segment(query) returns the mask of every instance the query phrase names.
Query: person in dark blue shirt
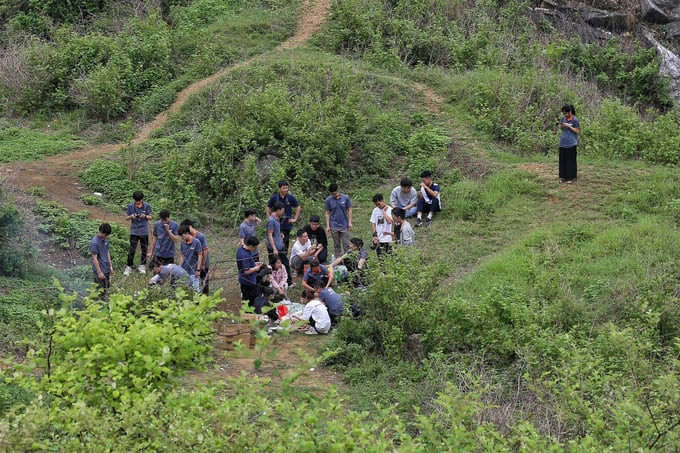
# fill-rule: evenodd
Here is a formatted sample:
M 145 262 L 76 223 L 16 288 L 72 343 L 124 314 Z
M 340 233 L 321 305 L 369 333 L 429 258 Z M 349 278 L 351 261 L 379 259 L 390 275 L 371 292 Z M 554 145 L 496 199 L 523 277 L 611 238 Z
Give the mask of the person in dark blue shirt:
M 100 288 L 102 297 L 106 297 L 110 286 L 110 278 L 113 276 L 114 272 L 109 251 L 109 244 L 108 239 L 112 231 L 111 225 L 107 223 L 103 223 L 99 226 L 98 233 L 92 239 L 90 245 L 90 251 L 92 258 L 92 268 L 94 275 L 94 281 Z
M 126 211 L 126 220 L 130 221 L 130 244 L 126 267 L 124 271 L 124 276 L 129 276 L 132 271 L 132 267 L 138 242 L 141 247 L 141 260 L 137 271 L 142 274 L 146 273 L 146 269 L 148 242 L 149 233 L 148 224 L 152 217 L 152 209 L 148 202 L 143 201 L 144 196 L 141 191 L 134 191 L 133 196 L 134 202 L 129 204 Z
M 421 178 L 421 186 L 419 194 L 418 192 L 417 217 L 415 227 L 419 227 L 423 225 L 422 216 L 423 213 L 427 213 L 427 217 L 424 225 L 429 227 L 435 212 L 441 211 L 441 207 L 440 186 L 433 182 L 431 171 L 423 171 L 420 176 Z
M 154 268 L 157 263 L 164 264 L 174 263 L 175 249 L 175 242 L 179 240 L 178 232 L 179 224 L 170 219 L 170 213 L 167 209 L 159 212 L 160 220 L 154 224 L 152 243 L 149 251 L 146 257 L 150 257 L 153 253 L 154 264 Z
M 257 237 L 252 236 L 246 238 L 243 245 L 238 248 L 236 257 L 239 276 L 238 280 L 241 288 L 242 300 L 248 300 L 250 306 L 254 306 L 255 300 L 259 296 L 257 281 L 258 272 L 262 269 L 264 263 L 255 261 L 253 254 L 256 251 L 259 244 Z
M 182 239 L 180 244 L 181 256 L 181 267 L 186 271 L 190 278 L 192 285 L 197 292 L 200 292 L 200 270 L 199 265 L 203 260 L 203 250 L 201 242 L 191 234 L 191 230 L 189 225 L 184 224 L 179 227 L 178 232 Z
M 278 181 L 279 192 L 272 195 L 267 204 L 265 212 L 268 219 L 275 204 L 279 203 L 283 205 L 284 209 L 283 215 L 280 219 L 280 228 L 283 235 L 283 241 L 286 252 L 289 250 L 290 233 L 293 226 L 298 220 L 300 216 L 301 207 L 296 197 L 289 193 L 289 183 L 285 180 Z M 296 211 L 293 213 L 293 208 Z

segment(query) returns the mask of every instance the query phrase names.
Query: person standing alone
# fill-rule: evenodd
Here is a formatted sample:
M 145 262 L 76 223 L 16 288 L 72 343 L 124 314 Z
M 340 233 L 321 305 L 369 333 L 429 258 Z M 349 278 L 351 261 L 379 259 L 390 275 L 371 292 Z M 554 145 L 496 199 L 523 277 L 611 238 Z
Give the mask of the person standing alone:
M 559 181 L 571 184 L 577 177 L 577 155 L 578 135 L 580 132 L 580 123 L 575 114 L 574 106 L 570 104 L 565 104 L 561 110 L 563 115 L 558 124 L 561 130 L 561 135 L 559 143 Z

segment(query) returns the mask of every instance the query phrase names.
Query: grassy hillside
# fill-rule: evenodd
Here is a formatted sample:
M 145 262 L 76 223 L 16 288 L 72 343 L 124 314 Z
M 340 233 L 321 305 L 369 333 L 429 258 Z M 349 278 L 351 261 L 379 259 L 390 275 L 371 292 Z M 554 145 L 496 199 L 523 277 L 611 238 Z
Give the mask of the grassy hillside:
M 311 48 L 263 54 L 247 66 L 234 69 L 196 95 L 149 140 L 89 165 L 81 180 L 115 209 L 126 203 L 132 190 L 142 187 L 155 208 L 200 219 L 202 229 L 217 232 L 237 223 L 244 207 L 263 207 L 277 180 L 286 177 L 303 205 L 303 218 L 322 211 L 327 183 L 337 181 L 355 204 L 355 234 L 368 242 L 372 194 L 387 193 L 405 175 L 417 181 L 420 171 L 430 168 L 441 185 L 444 208 L 429 228 L 416 229 L 417 247 L 398 250 L 382 263 L 371 253 L 366 290 L 351 291 L 347 301 L 363 309 L 361 317 L 346 316 L 316 359 L 342 374 L 347 387 L 320 394 L 301 389 L 300 376 L 317 364 L 311 360 L 279 382 L 247 375 L 205 383 L 181 375 L 206 363 L 218 296 L 156 295 L 133 285 L 118 287 L 108 304 L 63 293 L 53 305 L 39 307 L 33 286 L 21 284 L 14 290 L 29 302 L 21 310 L 7 299 L 0 300 L 14 317 L 2 326 L 9 342 L 32 326 L 45 326 L 21 365 L 0 380 L 0 447 L 13 452 L 32 449 L 115 450 L 437 451 L 529 451 L 676 450 L 680 444 L 680 283 L 680 192 L 678 116 L 663 94 L 664 81 L 655 76 L 653 55 L 611 43 L 606 52 L 574 42 L 571 49 L 561 47 L 564 38 L 528 20 L 522 3 L 424 1 L 420 2 L 335 0 L 325 27 Z M 563 102 L 575 103 L 583 127 L 577 183 L 568 186 L 557 183 L 557 115 Z M 82 247 L 83 220 L 44 202 L 37 207 L 48 223 Z M 219 11 L 250 11 L 258 18 L 288 4 L 204 1 L 175 8 L 176 19 L 201 4 Z M 217 261 L 233 267 L 233 245 L 213 248 Z M 233 32 L 239 42 L 260 33 L 246 26 Z M 260 332 L 259 360 L 271 352 L 266 333 Z M 119 256 L 124 253 L 125 232 L 114 232 Z M 195 45 L 206 36 L 189 34 L 177 42 Z M 83 311 L 48 309 L 72 306 L 77 299 Z M 156 90 L 176 89 L 169 79 Z M 14 283 L 2 280 L 3 292 Z

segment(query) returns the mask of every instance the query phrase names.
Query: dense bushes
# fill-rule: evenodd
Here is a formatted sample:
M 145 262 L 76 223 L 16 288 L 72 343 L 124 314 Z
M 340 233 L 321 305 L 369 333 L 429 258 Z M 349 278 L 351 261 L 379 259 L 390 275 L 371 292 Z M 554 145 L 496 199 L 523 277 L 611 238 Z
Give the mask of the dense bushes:
M 439 65 L 463 70 L 489 65 L 495 67 L 520 67 L 533 59 L 531 46 L 523 46 L 531 29 L 528 21 L 518 13 L 521 3 L 503 3 L 492 0 L 483 2 L 452 2 L 445 0 L 431 0 L 418 2 L 406 1 L 383 2 L 375 0 L 366 1 L 342 0 L 333 3 L 329 25 L 318 41 L 321 46 L 338 53 L 359 55 L 378 65 L 393 68 L 403 64 L 411 66 L 423 65 Z M 511 39 L 512 36 L 524 38 Z
M 24 238 L 23 233 L 24 220 L 22 217 L 18 207 L 4 194 L 2 180 L 0 180 L 0 275 L 7 275 L 20 276 L 28 271 L 32 250 Z
M 519 429 L 530 426 L 575 449 L 632 445 L 672 450 L 679 440 L 675 427 L 679 421 L 676 411 L 680 386 L 677 379 L 680 326 L 676 256 L 680 251 L 679 231 L 669 227 L 667 205 L 678 197 L 677 182 L 670 171 L 661 173 L 652 181 L 638 183 L 628 195 L 605 200 L 606 207 L 616 219 L 622 210 L 639 212 L 631 224 L 614 222 L 598 228 L 586 223 L 570 225 L 552 224 L 550 228 L 539 229 L 505 252 L 485 262 L 444 293 L 432 291 L 445 276 L 434 265 L 406 252 L 389 257 L 384 266 L 385 272 L 373 274 L 375 281 L 361 297 L 366 307 L 362 317 L 341 324 L 326 356 L 326 363 L 343 368 L 347 380 L 356 385 L 357 399 L 388 399 L 406 413 L 414 405 L 436 411 L 428 404 L 448 380 L 468 389 L 471 382 L 485 382 L 487 393 L 474 401 L 492 406 L 481 411 L 479 418 Z M 501 173 L 490 192 L 499 193 L 512 179 Z M 482 210 L 474 219 L 478 228 L 485 228 L 491 212 Z M 402 360 L 416 360 L 422 366 L 409 368 Z M 535 194 L 529 183 L 523 193 Z M 630 420 L 637 420 L 634 432 L 629 427 Z
M 72 213 L 67 209 L 55 202 L 42 202 L 38 201 L 34 209 L 35 213 L 44 219 L 44 223 L 39 226 L 44 233 L 51 233 L 56 244 L 66 249 L 72 249 L 78 251 L 83 257 L 90 257 L 89 247 L 91 239 L 97 232 L 101 222 L 88 218 L 87 210 L 76 213 Z M 125 262 L 129 245 L 127 228 L 115 223 L 111 222 L 112 232 L 109 238 L 110 254 L 115 268 Z
M 329 182 L 361 178 L 372 181 L 404 170 L 417 175 L 424 168 L 436 170 L 444 166 L 441 157 L 447 150 L 450 139 L 443 128 L 425 124 L 422 113 L 415 112 L 406 104 L 413 93 L 407 89 L 394 90 L 389 84 L 373 77 L 354 74 L 349 67 L 319 58 L 319 54 L 299 52 L 294 62 L 287 58 L 229 73 L 217 84 L 192 98 L 178 117 L 172 119 L 157 137 L 123 154 L 117 163 L 98 163 L 84 173 L 83 178 L 91 189 L 104 192 L 108 198 L 120 204 L 129 199 L 129 192 L 134 186 L 141 187 L 160 204 L 178 212 L 198 211 L 209 205 L 212 211 L 235 213 L 247 206 L 263 205 L 277 181 L 284 178 L 300 189 L 298 195 L 313 196 L 326 193 Z M 380 101 L 383 96 L 390 101 Z
M 38 8 L 27 14 L 21 13 L 10 22 L 16 26 L 7 30 L 4 40 L 7 44 L 0 57 L 0 64 L 6 69 L 1 71 L 0 90 L 8 102 L 7 107 L 22 113 L 43 112 L 49 114 L 81 107 L 87 115 L 106 121 L 120 117 L 134 105 L 140 115 L 154 114 L 171 100 L 161 94 L 178 75 L 191 73 L 172 86 L 173 93 L 192 80 L 231 62 L 236 57 L 262 51 L 283 39 L 290 32 L 292 15 L 287 3 L 280 5 L 280 17 L 275 18 L 274 12 L 259 11 L 238 17 L 244 8 L 259 6 L 259 2 L 233 2 L 221 3 L 204 0 L 185 6 L 173 6 L 172 27 L 161 16 L 161 11 L 149 6 L 136 8 L 132 5 L 101 5 L 96 7 L 105 12 L 95 20 L 87 20 L 78 27 L 70 24 L 65 12 L 55 12 L 61 21 L 56 25 L 46 18 L 50 7 Z M 249 38 L 250 42 L 236 42 L 233 35 L 238 33 L 241 26 L 261 30 L 260 35 Z M 91 2 L 81 2 L 89 5 L 61 5 L 62 9 L 87 16 L 93 12 L 88 9 Z M 36 27 L 36 21 L 44 25 Z
M 620 42 L 614 38 L 608 41 L 606 45 L 596 44 L 583 44 L 578 37 L 549 44 L 546 52 L 555 67 L 562 69 L 569 69 L 575 73 L 583 72 L 587 78 L 595 81 L 603 90 L 612 92 L 624 99 L 627 103 L 634 104 L 650 105 L 663 108 L 672 106 L 673 102 L 669 95 L 668 80 L 658 72 L 660 61 L 654 48 L 644 49 L 637 48 L 632 52 L 626 52 Z

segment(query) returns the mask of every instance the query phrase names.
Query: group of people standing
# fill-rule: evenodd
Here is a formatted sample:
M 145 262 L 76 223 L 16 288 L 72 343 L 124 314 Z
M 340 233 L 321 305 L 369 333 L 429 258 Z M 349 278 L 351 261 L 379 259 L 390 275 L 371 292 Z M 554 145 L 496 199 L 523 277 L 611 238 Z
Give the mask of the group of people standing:
M 130 277 L 138 244 L 141 249 L 140 263 L 136 270 L 141 274 L 147 274 L 147 264 L 149 262 L 154 276 L 148 282 L 152 285 L 164 282 L 169 282 L 174 285 L 179 280 L 186 282 L 187 286 L 197 292 L 209 293 L 209 280 L 210 252 L 206 236 L 195 228 L 191 219 L 185 219 L 181 224 L 171 219 L 169 210 L 162 210 L 159 214 L 160 220 L 153 224 L 151 242 L 149 247 L 149 222 L 153 216 L 152 209 L 141 191 L 134 191 L 133 202 L 128 205 L 125 216 L 126 221 L 130 221 L 130 245 L 124 275 Z M 110 286 L 110 279 L 114 273 L 110 256 L 108 239 L 112 230 L 110 223 L 104 223 L 100 225 L 98 233 L 91 239 L 90 248 L 95 282 L 105 296 Z M 175 265 L 176 245 L 179 241 L 179 263 Z

